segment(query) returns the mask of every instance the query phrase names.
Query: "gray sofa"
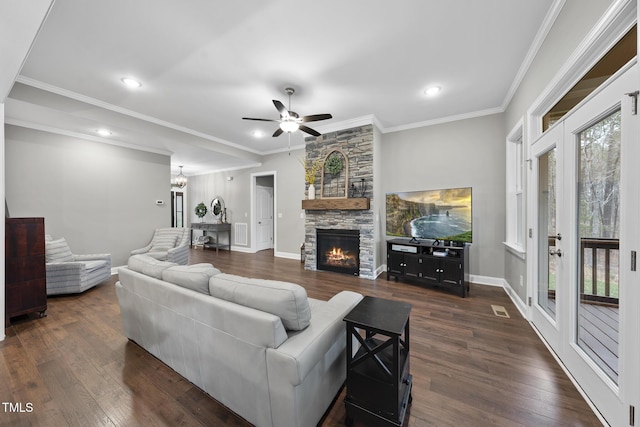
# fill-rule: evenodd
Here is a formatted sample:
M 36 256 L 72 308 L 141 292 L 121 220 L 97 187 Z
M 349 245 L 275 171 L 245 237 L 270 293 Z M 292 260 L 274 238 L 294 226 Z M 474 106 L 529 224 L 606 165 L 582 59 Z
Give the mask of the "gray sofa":
M 120 268 L 116 291 L 121 309 L 124 331 L 128 337 L 217 400 L 253 424 L 259 426 L 315 426 L 329 407 L 346 378 L 346 343 L 344 317 L 363 297 L 357 293 L 344 290 L 327 301 L 308 298 L 302 286 L 285 282 L 253 279 L 221 273 L 208 263 L 185 266 L 159 261 L 144 255 L 130 257 L 127 267 Z
M 81 255 L 73 254 L 64 238 L 54 239 L 49 235 L 45 235 L 46 257 L 46 291 L 49 296 L 54 295 L 80 293 L 85 291 L 109 279 L 111 275 L 111 255 L 106 253 Z
M 190 236 L 190 228 L 156 228 L 150 243 L 147 246 L 131 251 L 131 255 L 144 254 L 159 260 L 172 262 L 183 265 L 188 264 L 189 258 Z

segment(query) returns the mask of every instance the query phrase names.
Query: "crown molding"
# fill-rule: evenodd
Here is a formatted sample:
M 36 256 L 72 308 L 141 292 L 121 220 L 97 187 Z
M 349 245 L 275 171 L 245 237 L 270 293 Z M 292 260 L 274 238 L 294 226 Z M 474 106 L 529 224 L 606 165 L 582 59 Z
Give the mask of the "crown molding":
M 258 155 L 263 155 L 264 153 L 220 138 L 169 122 L 108 103 L 71 91 L 23 76 L 18 76 L 17 82 L 78 101 L 121 114 L 171 129 L 177 131 L 188 134 L 207 140 L 219 143 L 236 149 Z
M 535 58 L 566 2 L 566 0 L 555 0 L 547 14 L 534 39 L 502 103 L 502 110 L 505 111 L 523 80 Z
M 485 116 L 495 114 L 503 113 L 504 109 L 500 107 L 499 107 L 451 116 L 420 122 L 388 128 L 381 130 L 384 133 L 389 133 L 436 125 L 441 124 Z
M 141 151 L 170 156 L 172 156 L 174 153 L 168 150 L 164 150 L 146 146 L 123 142 L 112 138 L 105 138 L 95 135 L 90 135 L 82 133 L 40 124 L 16 119 L 9 117 L 5 117 L 5 124 L 31 129 L 60 135 L 102 143 Z

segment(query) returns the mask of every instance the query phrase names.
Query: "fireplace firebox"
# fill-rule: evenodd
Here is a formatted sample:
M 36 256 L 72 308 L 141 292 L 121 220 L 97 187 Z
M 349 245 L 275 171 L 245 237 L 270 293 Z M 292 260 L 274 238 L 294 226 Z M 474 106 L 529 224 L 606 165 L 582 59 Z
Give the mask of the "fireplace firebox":
M 360 235 L 359 230 L 316 229 L 317 243 L 316 264 L 317 270 L 331 271 L 359 276 L 360 267 L 359 250 L 360 242 Z

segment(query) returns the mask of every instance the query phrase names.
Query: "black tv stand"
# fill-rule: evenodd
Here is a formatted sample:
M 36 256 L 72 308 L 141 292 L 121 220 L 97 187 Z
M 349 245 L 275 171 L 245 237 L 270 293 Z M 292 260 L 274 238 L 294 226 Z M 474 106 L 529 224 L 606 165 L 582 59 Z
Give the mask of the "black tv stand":
M 387 240 L 387 281 L 393 275 L 396 280 L 399 278 L 412 280 L 419 283 L 454 289 L 458 290 L 459 294 L 464 298 L 469 293 L 469 244 L 458 245 L 445 245 L 401 239 Z

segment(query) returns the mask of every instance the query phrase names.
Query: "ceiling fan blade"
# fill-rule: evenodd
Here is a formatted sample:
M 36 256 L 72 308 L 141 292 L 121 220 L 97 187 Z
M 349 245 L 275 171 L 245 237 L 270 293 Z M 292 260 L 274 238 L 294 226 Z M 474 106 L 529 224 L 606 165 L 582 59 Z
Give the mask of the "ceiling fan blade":
M 278 128 L 274 133 L 272 136 L 272 137 L 276 137 L 280 136 L 283 132 L 284 131 L 280 128 Z
M 299 128 L 302 131 L 309 134 L 318 137 L 316 136 L 321 136 L 321 134 L 315 130 L 304 125 L 300 125 Z
M 303 116 L 300 120 L 303 122 L 310 122 L 324 120 L 331 119 L 333 115 L 329 114 L 317 114 L 313 115 Z
M 281 102 L 277 100 L 273 100 L 273 102 L 276 108 L 279 112 L 282 118 L 283 117 L 287 117 L 289 114 L 288 110 L 286 108 Z
M 278 120 L 269 119 L 257 118 L 252 118 L 244 117 L 241 119 L 248 120 L 261 121 L 274 122 L 278 122 Z

